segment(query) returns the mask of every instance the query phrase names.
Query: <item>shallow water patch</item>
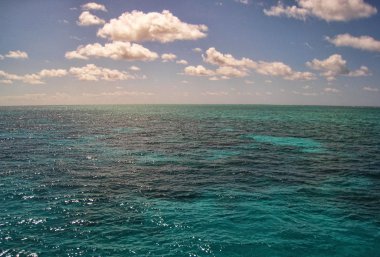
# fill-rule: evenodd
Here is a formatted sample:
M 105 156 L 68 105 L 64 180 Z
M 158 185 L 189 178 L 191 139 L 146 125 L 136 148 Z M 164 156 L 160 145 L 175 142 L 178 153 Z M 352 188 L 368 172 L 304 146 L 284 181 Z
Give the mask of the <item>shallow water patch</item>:
M 289 137 L 279 137 L 275 136 L 259 135 L 249 135 L 248 137 L 253 139 L 258 143 L 270 144 L 275 146 L 286 147 L 291 147 L 296 148 L 303 152 L 308 153 L 320 153 L 325 151 L 323 145 L 319 142 L 315 140 L 309 138 Z

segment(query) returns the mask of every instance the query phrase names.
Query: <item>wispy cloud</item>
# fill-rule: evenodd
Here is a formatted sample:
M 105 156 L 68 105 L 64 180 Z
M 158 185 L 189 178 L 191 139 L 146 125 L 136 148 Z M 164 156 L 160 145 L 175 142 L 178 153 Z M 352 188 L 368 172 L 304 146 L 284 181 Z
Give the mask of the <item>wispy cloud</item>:
M 341 91 L 339 89 L 335 88 L 327 87 L 326 89 L 325 87 L 323 91 L 327 93 L 338 93 Z
M 62 20 L 58 20 L 58 23 L 63 24 L 69 24 L 69 21 L 65 19 L 60 19 Z
M 319 93 L 313 92 L 306 92 L 292 91 L 294 93 L 292 94 L 304 96 L 310 96 L 308 97 L 313 96 L 314 96 L 314 97 L 319 95 Z
M 248 0 L 236 0 L 234 1 L 245 5 L 251 4 L 250 3 L 250 1 Z
M 374 92 L 379 92 L 380 91 L 379 88 L 371 87 L 366 86 L 366 87 L 361 88 L 365 91 Z
M 70 36 L 70 40 L 71 39 L 78 41 L 82 41 L 83 39 L 79 37 L 75 36 Z
M 228 96 L 229 94 L 228 92 L 224 91 L 205 91 L 207 92 L 203 92 L 202 95 L 207 96 L 216 96 L 214 97 L 223 96 Z

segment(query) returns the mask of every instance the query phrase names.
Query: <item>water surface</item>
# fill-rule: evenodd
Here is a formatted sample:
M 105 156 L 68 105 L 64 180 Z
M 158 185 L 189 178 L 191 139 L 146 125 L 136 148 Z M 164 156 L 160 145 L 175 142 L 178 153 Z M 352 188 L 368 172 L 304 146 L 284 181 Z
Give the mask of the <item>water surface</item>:
M 380 237 L 380 108 L 273 106 L 160 106 L 106 106 L 0 107 L 0 196 L 1 202 L 0 225 L 0 256 L 269 256 L 379 256 Z

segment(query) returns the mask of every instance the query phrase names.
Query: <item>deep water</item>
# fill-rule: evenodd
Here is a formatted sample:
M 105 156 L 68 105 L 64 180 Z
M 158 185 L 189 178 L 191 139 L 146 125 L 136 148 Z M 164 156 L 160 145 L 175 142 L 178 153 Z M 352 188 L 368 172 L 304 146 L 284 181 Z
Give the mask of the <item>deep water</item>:
M 186 106 L 67 106 L 45 107 L 0 107 L 0 256 L 254 256 L 282 257 L 287 256 L 380 256 L 380 108 L 372 108 L 232 105 Z

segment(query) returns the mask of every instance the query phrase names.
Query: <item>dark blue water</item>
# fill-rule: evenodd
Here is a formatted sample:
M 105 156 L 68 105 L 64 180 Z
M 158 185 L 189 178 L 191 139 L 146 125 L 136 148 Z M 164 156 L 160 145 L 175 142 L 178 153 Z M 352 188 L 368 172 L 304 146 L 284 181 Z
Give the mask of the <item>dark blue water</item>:
M 74 107 L 0 107 L 0 256 L 271 256 L 380 256 L 380 108 L 275 106 L 94 106 Z

